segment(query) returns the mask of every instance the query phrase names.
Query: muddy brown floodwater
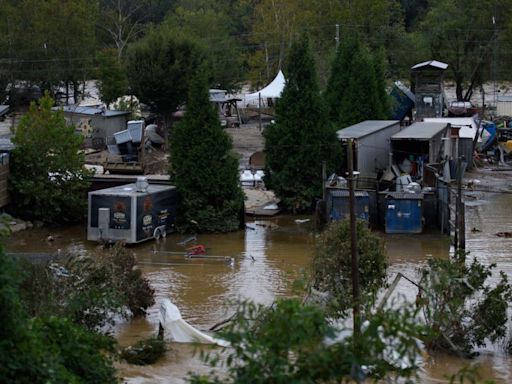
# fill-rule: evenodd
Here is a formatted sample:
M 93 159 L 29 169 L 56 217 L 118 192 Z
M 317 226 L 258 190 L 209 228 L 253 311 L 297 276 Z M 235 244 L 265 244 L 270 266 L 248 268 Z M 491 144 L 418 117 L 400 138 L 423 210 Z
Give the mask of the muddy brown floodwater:
M 269 305 L 276 297 L 293 296 L 293 281 L 301 276 L 301 270 L 308 265 L 313 247 L 312 223 L 295 224 L 295 218 L 282 216 L 263 221 L 248 221 L 252 229 L 234 233 L 198 236 L 198 242 L 206 245 L 210 254 L 234 257 L 234 264 L 216 261 L 186 260 L 181 256 L 164 253 L 184 250 L 177 243 L 185 237 L 180 235 L 172 235 L 159 242 L 149 242 L 130 248 L 136 253 L 142 269 L 156 291 L 156 302 L 146 318 L 118 324 L 114 332 L 121 345 L 129 345 L 156 333 L 158 321 L 158 304 L 162 298 L 169 297 L 180 309 L 185 320 L 200 329 L 207 329 L 232 314 L 234 301 L 245 298 Z M 511 230 L 512 207 L 512 195 L 504 193 L 481 193 L 474 193 L 466 202 L 467 224 L 467 249 L 471 252 L 470 257 L 476 257 L 484 263 L 495 263 L 512 278 L 512 238 L 496 237 L 497 232 Z M 476 367 L 482 379 L 492 379 L 499 383 L 512 383 L 512 361 L 499 345 L 489 345 L 474 360 L 465 360 L 443 355 L 432 356 L 426 360 L 420 374 L 422 383 L 448 383 L 447 376 L 466 366 Z M 398 271 L 411 278 L 417 278 L 417 271 L 430 256 L 447 257 L 450 247 L 449 239 L 434 232 L 420 235 L 383 235 L 391 263 L 390 280 Z M 120 374 L 127 383 L 184 383 L 188 372 L 205 373 L 209 370 L 194 353 L 194 347 L 187 345 L 171 344 L 164 358 L 154 365 L 142 367 L 119 363 Z M 46 243 L 48 230 L 30 230 L 13 235 L 6 246 L 9 251 L 28 252 L 55 252 L 59 248 L 91 253 L 100 252 L 95 244 L 85 241 L 86 235 L 84 227 L 70 227 L 51 232 L 56 241 Z M 416 294 L 414 287 L 401 281 L 397 293 L 413 300 Z

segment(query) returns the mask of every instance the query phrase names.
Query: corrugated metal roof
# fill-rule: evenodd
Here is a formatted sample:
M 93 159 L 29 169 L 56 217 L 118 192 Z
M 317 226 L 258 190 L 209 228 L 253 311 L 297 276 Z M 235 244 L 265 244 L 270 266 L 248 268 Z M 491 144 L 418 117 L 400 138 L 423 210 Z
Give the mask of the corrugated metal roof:
M 332 188 L 328 189 L 327 189 L 332 197 L 349 197 L 349 190 L 345 189 L 341 189 Z M 368 193 L 365 191 L 354 191 L 355 197 L 368 197 Z
M 423 62 L 417 64 L 410 68 L 413 70 L 421 69 L 427 67 L 432 67 L 436 69 L 440 69 L 443 70 L 447 69 L 448 65 L 447 63 L 442 62 L 434 60 L 431 60 Z
M 127 115 L 131 113 L 128 111 L 104 110 L 100 108 L 89 107 L 85 106 L 60 106 L 58 107 L 53 107 L 52 110 L 62 110 L 66 113 L 72 113 L 90 115 L 102 115 L 106 117 L 112 117 L 116 116 Z
M 399 123 L 399 120 L 367 120 L 354 125 L 353 125 L 337 131 L 337 135 L 339 140 L 346 139 L 358 139 Z
M 391 140 L 416 139 L 414 140 L 428 140 L 432 138 L 447 128 L 448 123 L 440 122 L 418 122 L 412 124 L 403 130 L 397 133 L 391 137 Z
M 401 200 L 422 200 L 425 198 L 424 197 L 423 193 L 415 194 L 411 193 L 397 192 L 389 192 L 386 196 L 386 198 L 390 199 Z

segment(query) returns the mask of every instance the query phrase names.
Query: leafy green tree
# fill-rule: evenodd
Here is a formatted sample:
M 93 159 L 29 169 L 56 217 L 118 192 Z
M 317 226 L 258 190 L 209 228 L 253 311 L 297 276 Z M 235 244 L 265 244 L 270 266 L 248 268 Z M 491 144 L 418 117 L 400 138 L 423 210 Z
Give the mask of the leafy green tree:
M 512 9 L 512 4 L 506 0 L 465 1 L 461 0 L 438 0 L 429 3 L 430 7 L 424 19 L 419 27 L 420 34 L 429 47 L 431 57 L 449 64 L 448 70 L 456 84 L 456 94 L 457 100 L 470 100 L 475 89 L 484 82 L 492 79 L 492 70 L 490 64 L 499 59 L 494 51 L 498 43 L 505 44 L 501 39 L 506 36 L 506 28 L 509 24 L 507 16 Z M 458 15 L 452 18 L 451 15 Z
M 47 94 L 39 100 L 39 104 L 32 103 L 27 114 L 23 116 L 15 130 L 12 140 L 15 146 L 10 167 L 9 185 L 13 207 L 16 212 L 26 218 L 41 220 L 45 222 L 64 222 L 83 220 L 85 211 L 86 201 L 85 191 L 88 183 L 86 178 L 88 174 L 84 167 L 84 157 L 80 150 L 82 143 L 82 137 L 76 134 L 74 127 L 67 124 L 62 111 L 52 111 L 53 101 Z
M 69 99 L 69 90 L 73 89 L 74 101 L 78 102 L 79 89 L 80 83 L 91 75 L 96 46 L 95 28 L 97 12 L 97 2 L 90 2 L 86 0 L 67 1 L 53 0 L 44 1 L 30 0 L 2 2 L 2 9 L 5 3 L 5 10 L 8 21 L 6 29 L 10 48 L 6 51 L 12 64 L 12 80 L 20 80 L 39 85 L 52 92 L 58 85 L 64 85 L 66 92 L 66 103 Z
M 191 41 L 184 39 L 177 39 L 164 30 L 155 30 L 129 48 L 127 55 L 127 76 L 131 90 L 141 102 L 149 106 L 154 112 L 162 114 L 168 129 L 172 115 L 180 105 L 184 104 L 187 100 L 189 78 L 196 72 L 203 58 L 199 48 Z
M 106 104 L 107 108 L 115 101 L 126 93 L 127 87 L 128 85 L 123 66 L 122 66 L 117 57 L 116 51 L 112 49 L 105 49 L 97 54 L 98 66 L 98 77 L 99 81 L 97 83 L 101 100 Z
M 182 228 L 196 230 L 201 232 L 230 231 L 238 229 L 241 223 L 240 214 L 243 210 L 243 204 L 244 196 L 239 183 L 238 166 L 238 159 L 233 155 L 231 139 L 222 129 L 217 113 L 209 100 L 209 95 L 205 72 L 201 69 L 191 80 L 186 112 L 184 119 L 176 125 L 171 141 L 170 158 L 172 177 L 181 198 L 181 208 Z
M 241 47 L 237 39 L 234 35 L 236 25 L 230 18 L 228 11 L 239 6 L 237 2 L 226 1 L 182 0 L 166 18 L 165 25 L 174 36 L 189 38 L 201 47 L 209 63 L 209 69 L 212 80 L 212 84 L 215 88 L 230 89 L 237 88 L 242 78 L 243 64 L 243 56 L 240 51 Z M 224 2 L 226 7 L 221 7 Z
M 300 304 L 296 299 L 278 300 L 271 308 L 245 303 L 241 304 L 234 321 L 220 336 L 231 343 L 231 348 L 221 355 L 213 353 L 207 356 L 206 361 L 215 367 L 219 360 L 227 362 L 227 377 L 219 377 L 213 372 L 207 376 L 191 376 L 191 382 L 195 384 L 218 383 L 313 383 L 363 382 L 366 378 L 380 380 L 415 377 L 420 349 L 417 337 L 422 330 L 415 319 L 416 314 L 405 308 L 398 310 L 385 310 L 372 315 L 368 318 L 367 325 L 356 342 L 346 328 L 338 329 L 328 322 L 323 312 L 317 307 Z
M 307 37 L 304 36 L 293 44 L 290 52 L 286 74 L 287 81 L 280 99 L 276 106 L 276 122 L 264 130 L 266 160 L 265 183 L 268 188 L 274 191 L 285 208 L 293 212 L 303 212 L 309 210 L 315 197 L 321 196 L 322 186 L 322 162 L 326 161 L 329 170 L 333 169 L 336 156 L 339 151 L 336 135 L 327 122 L 324 105 L 320 97 L 316 76 L 315 66 Z
M 348 220 L 333 222 L 318 237 L 315 244 L 315 252 L 311 262 L 310 273 L 311 287 L 321 292 L 329 293 L 328 309 L 331 314 L 344 316 L 352 306 L 352 285 L 350 224 Z M 387 268 L 388 264 L 381 238 L 372 234 L 363 221 L 358 221 L 356 227 L 358 243 L 360 291 L 363 297 L 372 298 L 385 285 Z M 363 299 L 368 303 L 373 300 Z
M 65 319 L 53 317 L 47 318 L 29 318 L 18 293 L 22 275 L 21 269 L 13 259 L 5 255 L 0 248 L 0 313 L 2 320 L 2 326 L 0 330 L 0 377 L 2 382 L 19 383 L 80 383 L 84 382 L 107 383 L 113 383 L 117 381 L 116 374 L 111 357 L 113 352 L 114 341 L 111 337 L 90 333 L 81 327 L 71 323 Z
M 380 55 L 372 56 L 367 48 L 362 45 L 356 37 L 344 39 L 338 50 L 332 66 L 331 75 L 325 94 L 326 103 L 328 107 L 330 119 L 338 129 L 367 120 L 388 118 L 389 112 L 389 104 L 385 86 L 383 63 Z
M 475 259 L 470 264 L 466 264 L 466 254 L 459 253 L 452 259 L 430 259 L 425 267 L 420 270 L 422 275 L 421 282 L 423 299 L 421 302 L 427 326 L 433 331 L 424 343 L 428 349 L 470 356 L 474 353 L 474 349 L 485 345 L 486 340 L 493 342 L 504 339 L 507 335 L 507 329 L 508 319 L 507 310 L 512 300 L 512 286 L 509 282 L 505 273 L 500 272 L 500 279 L 497 284 L 493 286 L 489 285 L 487 281 L 496 265 L 484 266 Z

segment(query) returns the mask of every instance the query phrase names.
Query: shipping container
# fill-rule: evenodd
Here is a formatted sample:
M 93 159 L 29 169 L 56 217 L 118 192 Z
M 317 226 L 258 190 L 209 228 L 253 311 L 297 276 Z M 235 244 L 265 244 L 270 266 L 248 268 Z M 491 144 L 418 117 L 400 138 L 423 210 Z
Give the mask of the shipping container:
M 326 191 L 326 200 L 328 216 L 330 220 L 338 221 L 349 217 L 350 213 L 349 196 L 349 191 L 345 189 L 328 188 Z M 356 209 L 356 217 L 367 222 L 370 220 L 369 214 L 370 210 L 370 201 L 368 193 L 364 191 L 355 191 Z
M 386 195 L 386 216 L 385 223 L 386 233 L 421 233 L 423 229 L 423 194 L 413 194 L 407 193 L 393 192 Z
M 176 188 L 171 186 L 148 184 L 144 178 L 139 178 L 136 183 L 123 185 L 89 192 L 88 197 L 88 226 L 87 239 L 93 241 L 102 241 L 109 242 L 122 241 L 128 244 L 137 243 L 155 238 L 164 237 L 175 228 L 176 216 Z

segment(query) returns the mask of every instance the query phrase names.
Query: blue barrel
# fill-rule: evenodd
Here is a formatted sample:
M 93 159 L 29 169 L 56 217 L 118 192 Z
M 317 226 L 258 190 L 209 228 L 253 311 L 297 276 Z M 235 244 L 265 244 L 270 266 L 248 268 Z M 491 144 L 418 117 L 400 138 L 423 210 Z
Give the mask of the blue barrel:
M 398 192 L 390 193 L 386 196 L 386 233 L 421 233 L 423 228 L 423 222 L 422 218 L 423 208 L 423 194 L 414 194 Z

